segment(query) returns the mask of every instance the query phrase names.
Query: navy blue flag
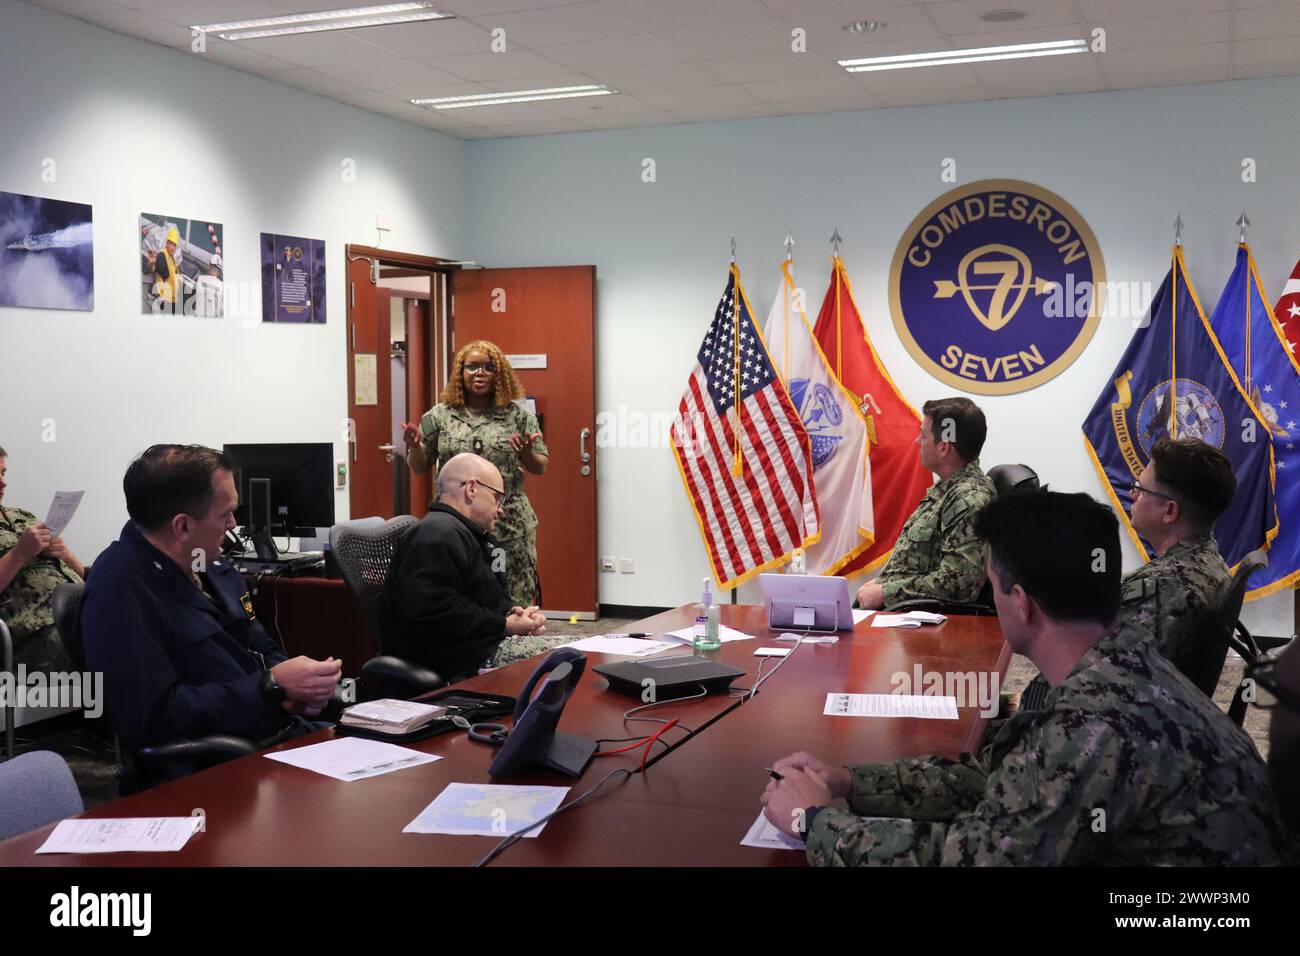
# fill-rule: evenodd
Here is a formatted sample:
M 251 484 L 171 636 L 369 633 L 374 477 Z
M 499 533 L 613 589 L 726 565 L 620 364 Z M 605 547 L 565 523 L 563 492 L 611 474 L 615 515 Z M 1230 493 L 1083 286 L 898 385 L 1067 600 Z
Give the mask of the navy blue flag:
M 1294 586 L 1300 579 L 1300 363 L 1286 346 L 1284 333 L 1270 306 L 1248 245 L 1241 243 L 1238 250 L 1236 264 L 1211 318 L 1211 325 L 1243 387 L 1272 437 L 1275 467 L 1274 489 L 1279 531 L 1270 548 L 1268 566 L 1252 575 L 1248 597 L 1254 599 Z
M 1221 449 L 1231 462 L 1238 482 L 1234 500 L 1213 529 L 1221 552 L 1231 568 L 1246 554 L 1264 546 L 1278 532 L 1272 481 L 1272 444 L 1268 429 L 1250 403 L 1213 332 L 1188 279 L 1180 245 L 1174 251 L 1172 267 L 1153 300 L 1145 321 L 1137 331 L 1082 427 L 1086 445 L 1113 504 L 1144 560 L 1150 560 L 1149 550 L 1130 523 L 1131 486 L 1150 460 L 1150 449 L 1160 437 L 1197 438 Z

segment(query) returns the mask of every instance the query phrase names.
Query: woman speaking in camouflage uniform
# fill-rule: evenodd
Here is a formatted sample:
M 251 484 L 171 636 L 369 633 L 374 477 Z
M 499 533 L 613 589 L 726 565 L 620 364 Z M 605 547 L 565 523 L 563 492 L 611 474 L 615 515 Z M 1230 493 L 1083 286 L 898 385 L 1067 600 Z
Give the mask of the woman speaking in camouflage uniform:
M 504 553 L 507 588 L 512 602 L 520 608 L 540 604 L 540 587 L 536 567 L 536 516 L 524 492 L 524 470 L 541 476 L 548 463 L 548 452 L 536 417 L 514 402 L 523 396 L 523 390 L 508 360 L 496 344 L 480 340 L 462 347 L 455 356 L 447 384 L 437 405 L 423 415 L 419 423 L 403 424 L 409 465 L 416 474 L 439 468 L 457 454 L 470 451 L 492 462 L 503 476 L 505 500 L 495 534 Z
M 7 484 L 7 452 L 0 447 L 0 618 L 9 627 L 14 645 L 15 664 L 23 663 L 32 671 L 66 670 L 69 663 L 54 625 L 50 602 L 52 592 L 60 583 L 81 581 L 86 573 L 83 565 L 60 538 L 52 536 L 48 527 L 29 512 L 2 505 Z

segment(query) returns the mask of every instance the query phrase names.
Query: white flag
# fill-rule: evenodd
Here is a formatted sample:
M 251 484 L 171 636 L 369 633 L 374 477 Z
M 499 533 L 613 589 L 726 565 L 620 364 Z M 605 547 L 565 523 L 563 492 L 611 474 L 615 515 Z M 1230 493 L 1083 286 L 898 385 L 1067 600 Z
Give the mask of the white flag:
M 826 360 L 806 316 L 803 290 L 796 287 L 791 274 L 791 260 L 782 262 L 782 278 L 764 334 L 768 351 L 810 437 L 815 479 L 814 484 L 820 518 L 821 538 L 806 549 L 806 569 L 809 574 L 833 574 L 874 543 L 874 530 L 867 423 L 853 396 L 843 387 Z

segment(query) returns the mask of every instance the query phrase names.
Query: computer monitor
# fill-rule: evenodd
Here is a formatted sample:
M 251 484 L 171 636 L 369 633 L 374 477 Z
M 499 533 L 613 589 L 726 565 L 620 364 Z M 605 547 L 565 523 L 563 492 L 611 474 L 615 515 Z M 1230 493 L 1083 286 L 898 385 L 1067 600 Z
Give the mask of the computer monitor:
M 318 528 L 332 526 L 334 522 L 333 447 L 331 443 L 277 443 L 273 444 L 230 444 L 223 447 L 239 464 L 239 501 L 235 519 L 252 537 L 262 560 L 273 560 L 276 552 L 270 540 L 272 536 L 316 536 Z

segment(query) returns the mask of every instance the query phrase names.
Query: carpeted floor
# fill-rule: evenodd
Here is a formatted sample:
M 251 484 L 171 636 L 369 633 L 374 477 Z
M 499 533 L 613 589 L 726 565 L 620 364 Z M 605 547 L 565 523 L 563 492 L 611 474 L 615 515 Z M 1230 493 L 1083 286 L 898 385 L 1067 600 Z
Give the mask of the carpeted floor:
M 46 727 L 41 725 L 39 734 L 32 733 L 36 728 L 19 728 L 20 749 L 50 749 L 62 754 L 68 761 L 87 807 L 98 806 L 117 797 L 116 764 L 111 743 L 98 738 L 69 718 L 59 718 Z M 553 620 L 548 627 L 549 633 L 582 636 L 626 630 L 630 620 L 619 618 L 603 618 L 597 621 L 573 623 Z M 1214 698 L 1217 705 L 1226 712 L 1242 674 L 1242 660 L 1230 654 Z M 1244 727 L 1266 761 L 1268 753 L 1268 712 L 1252 707 L 1247 710 Z M 1002 690 L 1008 693 L 1019 692 L 1038 671 L 1027 658 L 1017 655 L 1012 658 Z

